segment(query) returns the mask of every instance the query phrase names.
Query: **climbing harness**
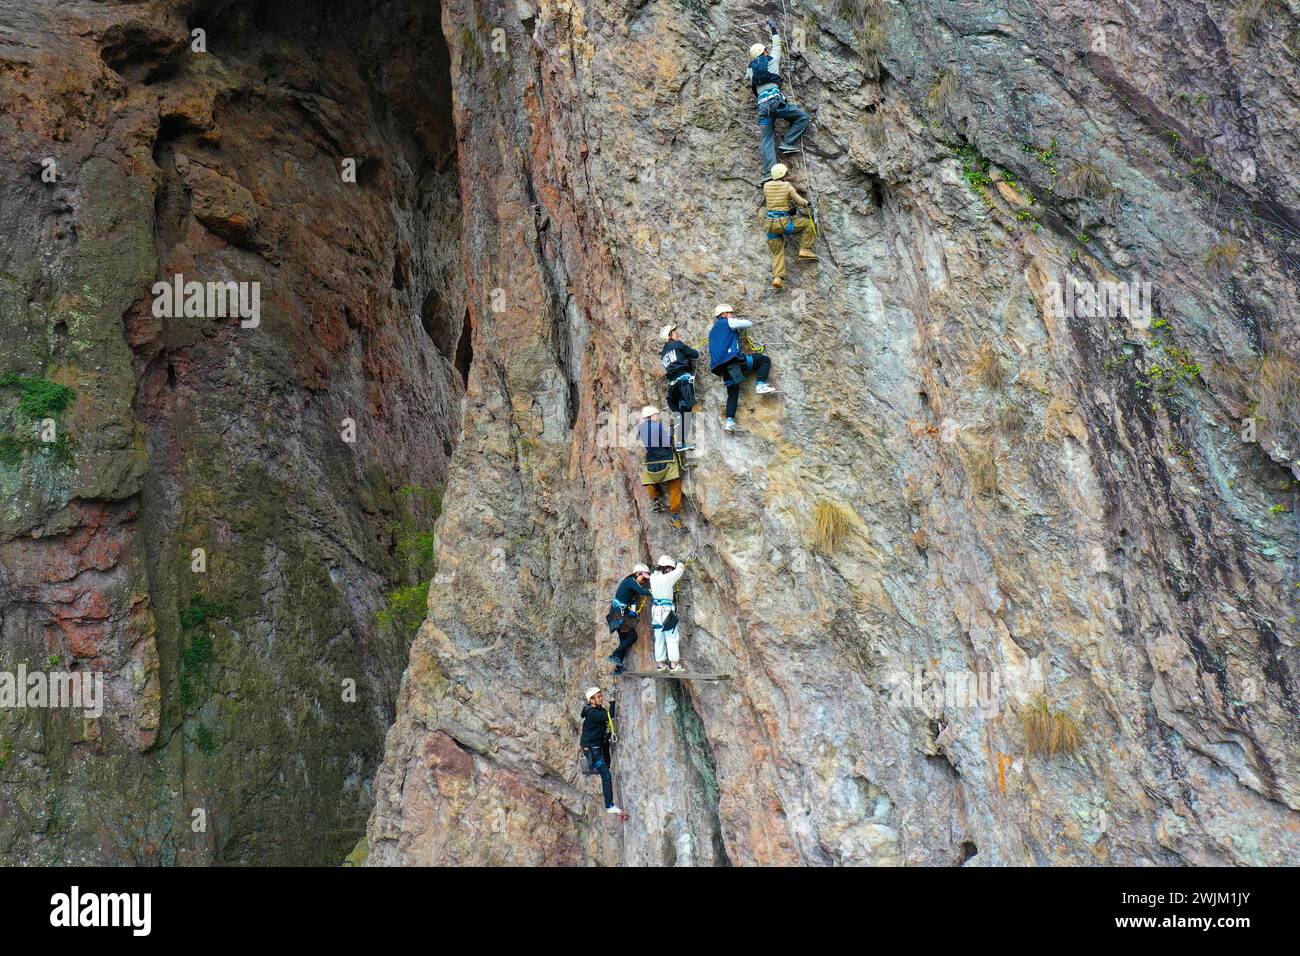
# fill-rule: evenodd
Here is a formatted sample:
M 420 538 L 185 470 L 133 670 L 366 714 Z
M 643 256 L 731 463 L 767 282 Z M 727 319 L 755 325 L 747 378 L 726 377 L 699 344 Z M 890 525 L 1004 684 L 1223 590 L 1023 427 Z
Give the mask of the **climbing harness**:
M 769 221 L 769 230 L 766 235 L 769 240 L 783 239 L 795 233 L 795 214 L 791 211 L 769 210 L 766 217 Z M 771 231 L 772 222 L 785 218 L 786 224 L 782 230 L 775 233 Z

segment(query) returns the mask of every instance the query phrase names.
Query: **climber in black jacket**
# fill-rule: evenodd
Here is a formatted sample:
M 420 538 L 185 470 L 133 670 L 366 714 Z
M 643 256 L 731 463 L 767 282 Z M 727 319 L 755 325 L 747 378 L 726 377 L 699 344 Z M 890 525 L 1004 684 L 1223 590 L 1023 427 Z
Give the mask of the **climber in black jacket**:
M 689 435 L 689 416 L 695 404 L 694 376 L 694 360 L 700 358 L 700 353 L 685 343 L 676 324 L 670 324 L 660 331 L 660 338 L 664 343 L 661 353 L 661 363 L 664 367 L 668 386 L 667 402 L 670 409 L 680 415 L 681 429 L 677 437 L 677 450 L 685 452 L 694 448 Z
M 612 600 L 606 618 L 611 632 L 616 632 L 620 642 L 617 648 L 607 659 L 615 664 L 614 673 L 619 675 L 625 668 L 624 658 L 638 638 L 637 629 L 641 608 L 651 593 L 649 589 L 650 570 L 645 564 L 636 564 L 629 575 L 621 581 Z
M 624 812 L 614 803 L 612 776 L 610 768 L 610 745 L 612 741 L 611 728 L 615 705 L 611 699 L 606 709 L 604 695 L 600 687 L 590 687 L 586 693 L 586 704 L 581 711 L 582 727 L 580 742 L 581 749 L 589 758 L 592 771 L 600 775 L 606 812 L 610 814 L 620 814 Z

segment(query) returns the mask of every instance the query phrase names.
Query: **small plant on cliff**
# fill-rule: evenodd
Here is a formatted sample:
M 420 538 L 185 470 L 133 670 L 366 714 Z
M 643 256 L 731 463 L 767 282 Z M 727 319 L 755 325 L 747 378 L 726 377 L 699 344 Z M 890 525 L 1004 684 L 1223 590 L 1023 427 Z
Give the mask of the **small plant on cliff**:
M 1290 436 L 1300 427 L 1300 363 L 1283 353 L 1275 351 L 1265 354 L 1260 360 L 1254 384 L 1257 398 L 1254 415 L 1268 424 L 1275 430 L 1281 430 L 1288 435 L 1283 438 L 1284 443 L 1291 444 Z
M 933 112 L 940 113 L 945 112 L 950 104 L 958 88 L 956 76 L 950 70 L 942 70 L 936 76 L 926 98 L 927 107 Z
M 975 450 L 970 456 L 968 469 L 972 488 L 977 495 L 989 495 L 996 494 L 999 489 L 999 479 L 995 456 L 991 448 L 985 447 Z
M 1231 30 L 1233 38 L 1239 45 L 1244 46 L 1250 43 L 1262 19 L 1269 13 L 1285 12 L 1286 6 L 1283 0 L 1239 0 L 1232 15 Z
M 1074 199 L 1086 197 L 1103 199 L 1115 190 L 1098 164 L 1090 160 L 1081 162 L 1074 162 L 1072 169 L 1061 178 L 1057 188 L 1058 192 L 1066 198 Z
M 1242 245 L 1235 240 L 1229 240 L 1211 248 L 1204 257 L 1204 263 L 1211 273 L 1219 277 L 1223 277 L 1237 270 L 1242 254 Z
M 14 750 L 12 741 L 6 738 L 0 746 L 0 770 L 4 769 L 12 758 Z
M 182 708 L 188 713 L 199 703 L 201 689 L 207 682 L 215 656 L 215 645 L 210 633 L 193 634 L 182 650 L 179 673 L 179 688 Z M 183 635 L 199 629 L 210 620 L 227 616 L 229 612 L 224 606 L 210 601 L 196 593 L 178 615 Z
M 981 347 L 979 354 L 972 366 L 970 371 L 973 378 L 987 388 L 994 390 L 999 389 L 1006 383 L 1006 373 L 996 350 L 990 342 L 985 342 Z
M 76 396 L 74 390 L 62 384 L 38 376 L 25 376 L 11 372 L 0 376 L 0 387 L 15 389 L 20 392 L 19 409 L 27 418 L 36 421 L 49 417 L 56 417 L 66 410 Z
M 186 631 L 196 629 L 210 619 L 223 617 L 228 614 L 227 609 L 222 605 L 209 601 L 201 595 L 196 594 L 191 596 L 190 600 L 187 606 L 180 611 L 179 618 L 182 629 Z
M 426 615 L 430 582 L 426 580 L 419 584 L 392 589 L 385 594 L 385 607 L 377 613 L 377 619 L 382 625 L 392 627 L 404 634 L 412 634 L 420 627 Z
M 826 554 L 833 554 L 838 550 L 845 540 L 853 525 L 853 514 L 848 508 L 834 501 L 822 500 L 817 503 L 814 511 L 811 543 L 814 549 Z
M 1072 753 L 1078 750 L 1082 743 L 1082 728 L 1074 717 L 1066 712 L 1051 710 L 1045 696 L 1039 695 L 1027 705 L 1020 715 L 1022 728 L 1026 741 L 1026 749 L 1029 754 L 1054 754 Z
M 215 751 L 216 747 L 215 741 L 211 730 L 204 724 L 198 724 L 195 730 L 194 741 L 198 749 L 206 755 L 210 755 Z

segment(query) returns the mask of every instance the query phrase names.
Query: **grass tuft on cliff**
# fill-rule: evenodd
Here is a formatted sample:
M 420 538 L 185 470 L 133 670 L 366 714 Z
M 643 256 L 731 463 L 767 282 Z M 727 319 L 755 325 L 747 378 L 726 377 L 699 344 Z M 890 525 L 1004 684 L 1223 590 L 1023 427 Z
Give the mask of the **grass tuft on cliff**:
M 1293 433 L 1300 425 L 1300 363 L 1283 353 L 1274 351 L 1268 353 L 1261 358 L 1256 377 L 1256 389 L 1258 397 L 1254 415 L 1275 429 L 1284 429 Z
M 1029 754 L 1050 755 L 1075 753 L 1080 747 L 1083 739 L 1082 728 L 1076 718 L 1064 711 L 1052 711 L 1044 695 L 1040 695 L 1029 703 L 1021 714 L 1021 723 L 1026 741 L 1026 749 Z
M 1266 14 L 1286 12 L 1285 0 L 1238 0 L 1231 19 L 1231 35 L 1238 45 L 1244 46 L 1250 43 Z
M 971 374 L 974 379 L 987 388 L 994 390 L 1000 389 L 1006 382 L 1006 372 L 996 351 L 991 342 L 985 342 L 981 347 L 977 358 L 971 368 Z
M 822 500 L 817 503 L 814 512 L 811 544 L 814 549 L 826 554 L 834 554 L 843 544 L 853 525 L 854 515 L 849 509 L 839 503 L 828 500 Z

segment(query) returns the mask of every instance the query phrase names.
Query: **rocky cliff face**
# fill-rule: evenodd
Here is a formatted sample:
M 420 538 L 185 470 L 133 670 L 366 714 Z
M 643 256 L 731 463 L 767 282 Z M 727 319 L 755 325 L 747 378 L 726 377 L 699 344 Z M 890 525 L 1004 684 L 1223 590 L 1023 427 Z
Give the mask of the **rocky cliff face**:
M 372 802 L 369 791 L 411 635 L 376 623 L 386 591 L 412 582 L 403 531 L 432 523 L 429 503 L 455 444 L 464 370 L 455 366 L 465 320 L 455 142 L 447 110 L 449 81 L 435 4 L 378 3 L 338 16 L 316 2 L 35 3 L 0 3 L 0 148 L 3 152 L 3 424 L 0 670 L 93 671 L 106 675 L 104 714 L 96 720 L 68 710 L 0 710 L 0 858 L 7 862 L 337 862 L 357 840 Z M 258 283 L 261 315 L 241 321 L 205 308 L 156 310 L 155 281 Z M 22 409 L 26 394 L 65 396 L 54 444 L 39 439 L 43 408 Z
M 370 863 L 892 864 L 1279 863 L 1297 859 L 1296 504 L 1300 409 L 1296 297 L 1300 178 L 1292 154 L 1300 91 L 1295 0 L 1082 2 L 555 0 L 329 3 L 319 0 L 0 3 L 3 386 L 0 669 L 73 667 L 107 676 L 105 715 L 0 710 L 0 852 L 6 862 L 322 862 L 343 857 L 367 812 Z M 723 299 L 755 318 L 783 397 L 742 396 L 741 434 L 720 432 L 721 387 L 706 374 L 685 536 L 647 508 L 628 413 L 664 398 L 654 333 L 671 318 L 697 343 Z M 575 764 L 581 688 L 608 680 L 603 605 L 629 565 L 665 551 L 690 558 L 682 603 L 684 656 L 725 682 L 620 681 L 616 787 L 630 820 L 612 822 Z M 786 92 L 817 117 L 791 175 L 817 201 L 821 257 L 774 293 L 757 208 L 760 168 L 751 92 L 738 79 L 770 13 L 801 49 Z M 260 319 L 155 314 L 155 281 L 259 282 Z M 1086 291 L 1137 282 L 1126 314 L 1092 316 Z M 396 608 L 432 574 L 427 616 L 412 645 Z
M 560 0 L 491 6 L 455 0 L 444 7 L 461 163 L 468 297 L 476 335 L 463 442 L 451 466 L 436 582 L 390 732 L 368 836 L 372 863 L 884 864 L 1274 863 L 1297 858 L 1295 505 L 1297 168 L 1288 153 L 1297 107 L 1296 12 L 1286 4 L 1034 3 L 790 3 L 786 37 L 804 34 L 790 93 L 817 116 L 793 177 L 814 192 L 823 234 L 819 267 L 796 266 L 787 290 L 773 294 L 755 206 L 759 173 L 751 93 L 737 81 L 771 4 Z M 671 318 L 702 339 L 717 300 L 739 301 L 769 345 L 783 399 L 742 398 L 742 435 L 721 434 L 717 381 L 705 382 L 699 459 L 687 482 L 690 534 L 678 540 L 639 492 L 637 455 L 608 441 L 619 411 L 662 400 L 653 332 Z M 628 823 L 607 822 L 593 780 L 576 775 L 575 741 L 581 688 L 606 676 L 602 605 L 632 562 L 666 551 L 689 555 L 684 652 L 695 667 L 733 674 L 729 683 L 621 681 L 616 781 Z M 1152 282 L 1152 311 L 1093 318 L 1052 289 L 1076 282 Z M 1033 717 L 1044 708 L 1060 734 L 1080 733 L 1074 753 L 1039 754 Z M 931 689 L 946 677 L 973 680 L 977 699 Z

